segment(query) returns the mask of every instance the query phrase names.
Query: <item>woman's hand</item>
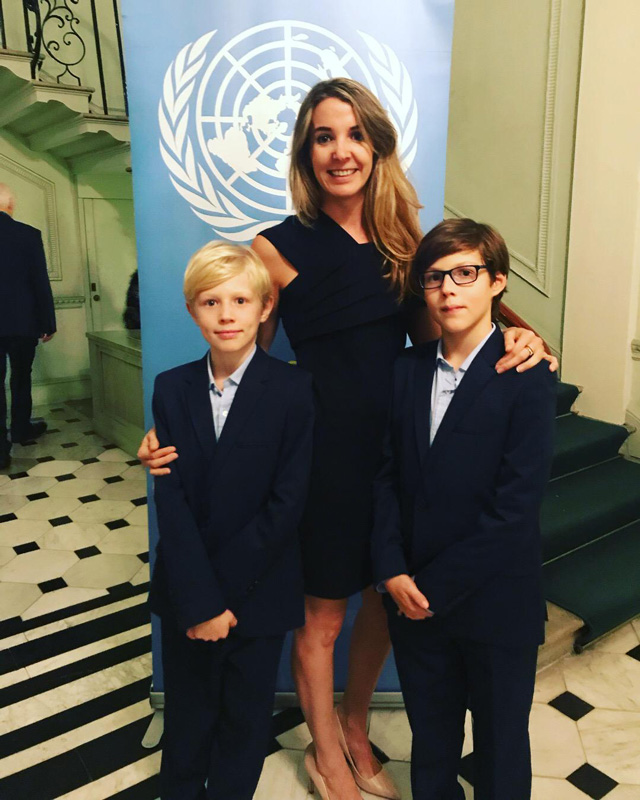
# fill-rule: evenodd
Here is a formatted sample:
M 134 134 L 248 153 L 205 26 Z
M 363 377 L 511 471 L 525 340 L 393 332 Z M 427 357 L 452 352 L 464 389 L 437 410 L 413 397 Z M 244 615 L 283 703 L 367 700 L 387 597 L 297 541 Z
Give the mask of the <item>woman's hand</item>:
M 557 358 L 545 352 L 543 340 L 532 331 L 524 328 L 511 327 L 504 330 L 505 354 L 497 363 L 495 368 L 499 374 L 515 367 L 517 372 L 523 372 L 537 365 L 542 360 L 549 361 L 549 370 L 554 373 L 558 368 Z
M 175 447 L 171 446 L 160 448 L 159 442 L 157 438 L 155 428 L 152 428 L 144 437 L 137 453 L 137 456 L 144 466 L 150 469 L 150 475 L 159 476 L 170 474 L 171 470 L 165 466 L 179 457 Z

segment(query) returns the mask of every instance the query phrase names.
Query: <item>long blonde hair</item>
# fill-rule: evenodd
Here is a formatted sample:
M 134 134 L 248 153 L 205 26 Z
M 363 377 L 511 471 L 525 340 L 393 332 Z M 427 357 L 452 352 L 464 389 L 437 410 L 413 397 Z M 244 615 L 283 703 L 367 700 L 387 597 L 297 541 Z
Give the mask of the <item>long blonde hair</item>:
M 322 192 L 314 173 L 311 158 L 312 113 L 318 104 L 328 98 L 335 98 L 350 104 L 363 133 L 373 150 L 373 169 L 365 188 L 363 219 L 365 230 L 384 257 L 392 284 L 404 295 L 408 288 L 411 263 L 416 249 L 422 237 L 418 216 L 420 205 L 414 188 L 403 172 L 397 152 L 397 136 L 395 128 L 375 95 L 358 82 L 345 78 L 333 78 L 316 84 L 303 100 L 294 126 L 290 171 L 290 185 L 294 207 L 301 222 L 309 226 L 317 217 L 322 204 Z

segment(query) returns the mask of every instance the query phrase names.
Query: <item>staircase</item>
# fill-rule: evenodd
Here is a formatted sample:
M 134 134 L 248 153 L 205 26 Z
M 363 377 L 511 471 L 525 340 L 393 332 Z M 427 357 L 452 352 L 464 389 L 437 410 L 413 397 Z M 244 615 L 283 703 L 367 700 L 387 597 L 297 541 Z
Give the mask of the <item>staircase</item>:
M 578 652 L 586 645 L 640 613 L 640 465 L 623 459 L 618 453 L 629 433 L 626 427 L 588 419 L 571 412 L 571 408 L 580 391 L 578 387 L 560 383 L 558 389 L 556 443 L 551 475 L 541 511 L 545 589 L 547 600 L 581 619 L 584 624 L 577 632 L 573 648 Z
M 73 171 L 79 172 L 90 168 L 94 162 L 106 158 L 117 161 L 115 169 L 125 169 L 129 162 L 130 140 L 128 120 L 126 116 L 91 113 L 91 99 L 95 91 L 92 87 L 67 85 L 51 81 L 32 79 L 30 75 L 31 54 L 0 49 L 0 127 L 25 140 L 32 151 L 49 153 L 68 162 Z

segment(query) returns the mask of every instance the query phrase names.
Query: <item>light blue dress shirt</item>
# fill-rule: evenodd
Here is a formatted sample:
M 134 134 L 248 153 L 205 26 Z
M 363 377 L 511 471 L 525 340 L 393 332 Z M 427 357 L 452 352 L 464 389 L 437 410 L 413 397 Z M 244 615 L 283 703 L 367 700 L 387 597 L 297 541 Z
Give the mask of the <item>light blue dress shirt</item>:
M 436 358 L 436 366 L 433 379 L 431 397 L 430 444 L 432 444 L 438 429 L 450 404 L 455 392 L 474 359 L 494 331 L 496 326 L 492 323 L 491 330 L 467 357 L 457 370 L 452 367 L 443 356 L 442 339 L 438 343 Z
M 257 348 L 255 345 L 252 351 L 245 360 L 223 383 L 223 390 L 219 390 L 215 383 L 211 365 L 210 356 L 207 360 L 210 389 L 210 398 L 216 439 L 219 439 L 233 402 L 236 392 L 250 362 L 255 355 Z

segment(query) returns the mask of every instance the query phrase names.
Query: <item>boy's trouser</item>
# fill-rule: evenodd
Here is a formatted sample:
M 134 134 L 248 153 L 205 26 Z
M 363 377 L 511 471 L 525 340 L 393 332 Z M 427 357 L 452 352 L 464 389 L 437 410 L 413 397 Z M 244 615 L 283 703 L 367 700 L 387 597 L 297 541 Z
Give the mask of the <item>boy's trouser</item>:
M 192 641 L 166 619 L 162 621 L 162 645 L 165 695 L 163 749 L 161 769 L 161 800 L 251 800 L 258 782 L 270 740 L 276 677 L 284 636 L 243 638 L 231 633 L 227 639 L 216 642 Z
M 391 635 L 405 704 L 413 736 L 411 770 L 413 800 L 464 800 L 464 792 L 457 779 L 464 736 L 465 709 L 471 709 L 473 721 L 474 756 L 474 800 L 529 800 L 531 793 L 531 762 L 528 727 L 535 680 L 537 646 L 509 647 L 475 642 L 462 638 L 449 637 L 434 628 L 429 628 L 430 620 L 414 621 L 389 613 Z

